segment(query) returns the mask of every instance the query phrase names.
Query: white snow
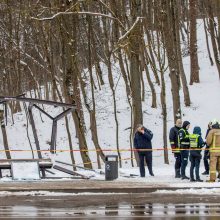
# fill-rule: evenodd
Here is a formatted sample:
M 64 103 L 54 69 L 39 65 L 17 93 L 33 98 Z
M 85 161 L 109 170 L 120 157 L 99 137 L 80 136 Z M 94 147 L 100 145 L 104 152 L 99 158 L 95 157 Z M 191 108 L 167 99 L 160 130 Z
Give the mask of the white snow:
M 67 193 L 59 192 L 41 191 L 22 191 L 18 192 L 6 191 L 0 191 L 0 197 L 11 196 L 72 196 L 89 195 L 104 195 L 102 194 L 111 195 L 116 194 L 116 193 L 91 193 L 87 192 L 83 193 Z M 118 194 L 123 195 L 130 194 L 128 193 L 117 193 L 118 196 Z
M 213 189 L 207 188 L 198 189 L 192 188 L 194 189 L 186 189 L 170 190 L 158 190 L 155 192 L 152 193 L 155 194 L 168 194 L 183 195 L 181 194 L 185 195 L 187 194 L 204 195 L 220 195 L 220 188 L 211 188 Z
M 12 168 L 13 180 L 38 180 L 40 179 L 40 175 L 38 163 L 36 162 L 12 162 L 11 166 Z

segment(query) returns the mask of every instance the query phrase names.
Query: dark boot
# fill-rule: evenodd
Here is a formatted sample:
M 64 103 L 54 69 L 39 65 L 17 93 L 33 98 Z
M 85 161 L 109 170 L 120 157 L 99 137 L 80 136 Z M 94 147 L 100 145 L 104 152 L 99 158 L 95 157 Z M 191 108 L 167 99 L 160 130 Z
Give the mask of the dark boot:
M 202 181 L 200 178 L 195 180 L 197 181 L 195 182 L 203 182 L 203 179 Z
M 176 169 L 175 172 L 175 178 L 181 178 L 180 169 Z
M 187 180 L 191 179 L 190 178 L 186 176 L 182 176 L 182 178 L 180 179 L 185 180 L 186 179 Z
M 195 182 L 196 181 L 193 177 L 192 179 L 191 177 L 190 182 Z
M 154 176 L 154 173 L 152 171 L 148 173 L 151 174 L 149 175 Z
M 207 171 L 205 171 L 201 174 L 204 175 L 209 175 L 209 172 Z

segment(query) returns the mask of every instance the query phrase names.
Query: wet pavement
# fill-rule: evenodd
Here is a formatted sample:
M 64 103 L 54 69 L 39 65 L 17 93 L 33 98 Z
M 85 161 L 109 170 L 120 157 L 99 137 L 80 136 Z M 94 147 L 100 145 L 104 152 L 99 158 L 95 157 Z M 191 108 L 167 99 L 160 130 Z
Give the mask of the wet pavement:
M 147 194 L 82 194 L 69 196 L 61 195 L 57 196 L 39 195 L 6 195 L 0 197 L 0 218 L 3 219 L 95 219 L 137 219 L 205 219 L 215 220 L 220 219 L 220 208 L 219 195 L 215 195 L 209 196 L 205 195 L 201 196 L 197 195 L 191 195 L 155 194 L 149 193 Z
M 175 184 L 175 187 L 168 184 L 150 184 L 123 182 L 86 181 L 41 181 L 39 182 L 1 182 L 0 187 L 0 218 L 3 219 L 95 219 L 150 219 L 208 219 L 215 220 L 220 219 L 220 199 L 219 184 L 213 185 L 217 190 L 213 190 L 213 187 L 207 187 L 205 183 L 191 187 Z M 185 189 L 185 193 L 179 194 L 174 191 L 180 189 Z M 158 190 L 166 190 L 165 194 L 158 192 Z M 205 194 L 203 194 L 206 186 Z M 194 193 L 191 192 L 194 188 Z
M 219 219 L 220 213 L 220 204 L 165 204 L 155 204 L 141 204 L 143 205 L 122 204 L 107 206 L 108 205 L 95 207 L 97 206 L 66 208 L 39 207 L 29 206 L 0 206 L 0 218 L 7 219 L 7 218 L 12 219 L 51 219 L 104 219 L 102 220 L 111 218 L 116 219 L 157 219 L 208 219 L 215 220 Z

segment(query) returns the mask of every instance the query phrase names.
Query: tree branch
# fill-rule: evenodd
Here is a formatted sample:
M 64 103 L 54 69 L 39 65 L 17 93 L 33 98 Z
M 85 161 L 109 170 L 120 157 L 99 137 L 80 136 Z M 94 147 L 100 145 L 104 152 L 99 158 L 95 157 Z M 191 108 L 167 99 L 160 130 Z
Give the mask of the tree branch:
M 64 12 L 59 12 L 50 17 L 40 18 L 35 17 L 31 17 L 31 19 L 41 21 L 45 21 L 52 20 L 59 16 L 64 15 L 84 15 L 99 16 L 108 18 L 114 20 L 118 21 L 121 27 L 122 26 L 124 30 L 125 28 L 118 18 L 110 16 L 110 15 L 100 13 L 90 12 L 85 11 L 83 12 L 70 12 L 66 11 Z

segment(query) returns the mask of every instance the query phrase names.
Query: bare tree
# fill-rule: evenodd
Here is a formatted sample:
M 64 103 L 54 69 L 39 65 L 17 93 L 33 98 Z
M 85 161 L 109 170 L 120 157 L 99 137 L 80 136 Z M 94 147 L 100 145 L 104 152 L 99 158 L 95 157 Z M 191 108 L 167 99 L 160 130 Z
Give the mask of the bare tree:
M 195 81 L 195 83 L 199 83 L 199 67 L 198 63 L 197 44 L 197 29 L 196 25 L 197 11 L 197 0 L 190 0 L 190 21 L 190 54 L 191 68 L 190 81 L 190 85 L 192 85 Z

